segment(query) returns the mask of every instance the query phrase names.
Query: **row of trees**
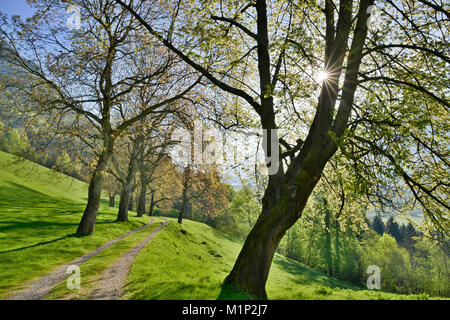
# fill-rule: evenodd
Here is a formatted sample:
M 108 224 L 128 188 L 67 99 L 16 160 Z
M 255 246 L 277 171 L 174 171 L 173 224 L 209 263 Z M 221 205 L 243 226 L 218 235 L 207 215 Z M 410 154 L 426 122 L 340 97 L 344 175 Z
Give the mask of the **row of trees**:
M 82 1 L 77 3 L 83 16 L 83 28 L 70 30 L 66 28 L 65 9 L 67 4 L 44 1 L 35 4 L 36 14 L 26 21 L 2 16 L 2 61 L 9 66 L 2 82 L 5 97 L 4 102 L 12 111 L 9 116 L 19 118 L 26 128 L 36 127 L 36 118 L 41 120 L 36 137 L 70 136 L 73 141 L 84 145 L 80 160 L 90 169 L 88 203 L 77 231 L 78 235 L 93 233 L 105 176 L 110 172 L 121 185 L 121 199 L 118 221 L 126 221 L 131 193 L 136 173 L 140 166 L 142 185 L 149 185 L 145 173 L 149 154 L 164 154 L 160 130 L 166 126 L 175 126 L 175 117 L 187 111 L 181 103 L 174 103 L 186 95 L 199 81 L 190 71 L 179 64 L 175 56 L 146 36 L 137 20 L 112 2 Z M 163 19 L 157 9 L 149 4 L 142 7 L 142 14 L 152 19 Z

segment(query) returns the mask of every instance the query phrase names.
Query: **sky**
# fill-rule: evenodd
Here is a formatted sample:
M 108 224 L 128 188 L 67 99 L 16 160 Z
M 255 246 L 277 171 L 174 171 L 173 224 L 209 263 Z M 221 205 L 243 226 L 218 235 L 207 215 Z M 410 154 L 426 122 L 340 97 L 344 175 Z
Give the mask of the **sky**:
M 33 13 L 33 9 L 29 6 L 26 0 L 0 0 L 0 11 L 1 11 L 9 16 L 15 15 L 19 15 L 24 18 L 31 17 Z

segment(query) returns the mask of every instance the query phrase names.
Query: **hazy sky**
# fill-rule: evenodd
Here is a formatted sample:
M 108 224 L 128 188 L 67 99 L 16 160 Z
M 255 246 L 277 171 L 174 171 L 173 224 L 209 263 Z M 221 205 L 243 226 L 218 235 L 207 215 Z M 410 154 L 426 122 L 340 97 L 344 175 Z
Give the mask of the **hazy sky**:
M 0 0 L 0 11 L 1 11 L 9 16 L 15 15 L 19 15 L 24 18 L 30 17 L 33 13 L 33 9 L 29 6 L 26 0 Z

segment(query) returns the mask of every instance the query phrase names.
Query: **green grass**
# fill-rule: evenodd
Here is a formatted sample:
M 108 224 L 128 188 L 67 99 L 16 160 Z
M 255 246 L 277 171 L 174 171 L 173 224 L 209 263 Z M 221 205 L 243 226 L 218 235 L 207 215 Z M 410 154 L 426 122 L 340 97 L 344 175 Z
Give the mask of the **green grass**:
M 184 219 L 182 227 L 172 218 L 167 218 L 169 222 L 166 226 L 138 256 L 132 266 L 128 276 L 124 299 L 217 299 L 221 291 L 222 282 L 231 269 L 243 244 L 242 240 L 228 236 L 204 224 Z M 313 270 L 295 261 L 276 254 L 271 269 L 267 285 L 267 293 L 269 299 L 376 299 L 414 299 L 427 298 L 427 296 L 405 295 L 369 290 L 357 285 L 335 279 L 324 274 Z M 239 299 L 246 297 L 233 294 L 226 298 Z M 187 234 L 180 232 L 183 227 Z
M 44 274 L 58 266 L 84 254 L 104 243 L 144 224 L 150 221 L 148 217 L 137 218 L 134 214 L 130 213 L 130 222 L 126 223 L 115 222 L 117 209 L 108 207 L 105 198 L 102 202 L 97 219 L 94 236 L 78 237 L 74 235 L 84 210 L 87 194 L 87 184 L 57 173 L 27 161 L 20 163 L 14 163 L 14 157 L 0 151 L 0 296 L 4 295 L 10 289 L 15 288 L 36 277 Z
M 67 285 L 65 280 L 52 290 L 52 291 L 45 299 L 53 300 L 64 299 L 88 299 L 93 289 L 95 289 L 101 276 L 102 272 L 106 270 L 118 258 L 147 237 L 150 233 L 162 224 L 161 219 L 155 219 L 154 223 L 149 226 L 122 240 L 104 250 L 81 265 L 80 264 L 81 277 L 80 290 L 71 290 L 67 288 Z
M 102 200 L 94 236 L 78 237 L 74 235 L 84 209 L 87 193 L 87 184 L 28 162 L 13 164 L 13 156 L 0 152 L 0 297 L 5 296 L 10 289 L 20 287 L 28 281 L 84 254 L 109 240 L 119 236 L 148 222 L 148 217 L 137 218 L 132 212 L 128 223 L 115 223 L 117 208 L 108 208 L 106 199 Z M 139 254 L 133 264 L 127 279 L 124 299 L 217 299 L 221 291 L 222 282 L 231 269 L 244 241 L 226 235 L 204 224 L 184 219 L 182 228 L 187 232 L 182 234 L 180 225 L 172 218 L 168 218 L 169 222 Z M 428 299 L 428 295 L 404 295 L 368 290 L 363 287 L 335 279 L 282 256 L 276 255 L 268 278 L 267 291 L 269 299 Z M 47 298 L 52 299 L 83 299 L 94 288 L 101 273 L 125 252 L 139 242 L 160 224 L 159 222 L 111 246 L 81 265 L 82 287 L 81 291 L 68 291 L 63 280 Z M 228 298 L 238 299 L 246 297 L 232 293 Z

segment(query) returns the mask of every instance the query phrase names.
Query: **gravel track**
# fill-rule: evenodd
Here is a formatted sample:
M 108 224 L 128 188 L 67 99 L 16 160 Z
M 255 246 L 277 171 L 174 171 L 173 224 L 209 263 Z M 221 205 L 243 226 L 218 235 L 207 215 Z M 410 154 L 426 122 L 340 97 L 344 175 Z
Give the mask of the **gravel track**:
M 129 236 L 147 227 L 152 224 L 154 220 L 152 218 L 149 223 L 133 230 L 119 237 L 109 241 L 84 255 L 72 261 L 58 267 L 49 273 L 34 280 L 29 283 L 26 288 L 14 291 L 2 299 L 11 300 L 38 300 L 42 299 L 57 285 L 62 281 L 69 276 L 66 272 L 69 265 L 77 265 L 79 266 L 108 247 Z
M 156 229 L 147 237 L 138 244 L 125 253 L 119 258 L 107 269 L 103 273 L 96 288 L 90 297 L 90 299 L 97 300 L 118 300 L 122 296 L 124 287 L 126 282 L 126 278 L 133 261 L 138 254 L 155 235 L 167 224 L 168 220 L 164 219 L 164 221 L 162 225 Z

